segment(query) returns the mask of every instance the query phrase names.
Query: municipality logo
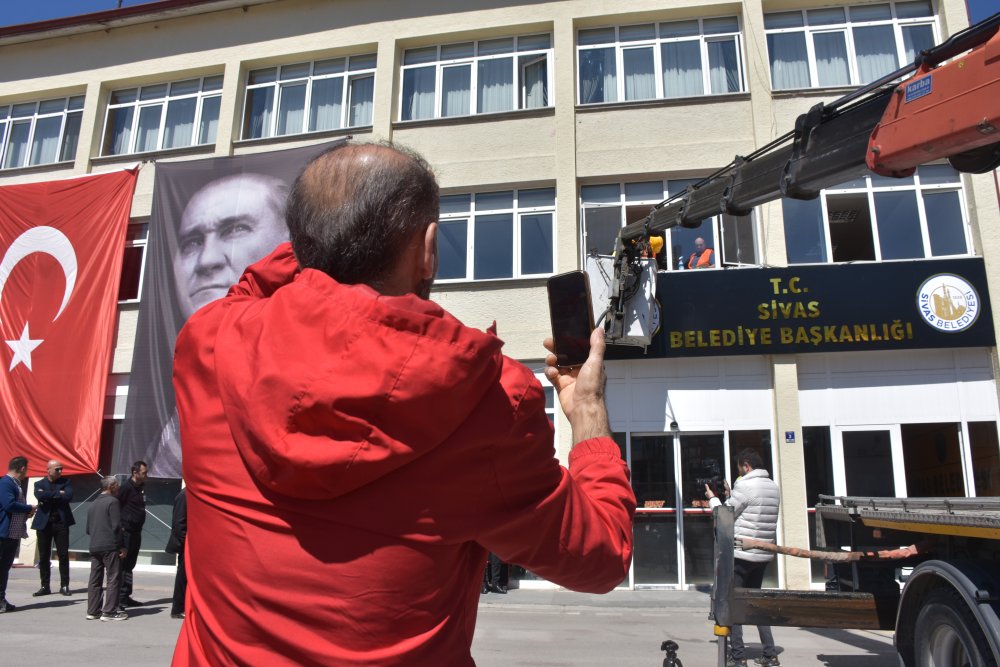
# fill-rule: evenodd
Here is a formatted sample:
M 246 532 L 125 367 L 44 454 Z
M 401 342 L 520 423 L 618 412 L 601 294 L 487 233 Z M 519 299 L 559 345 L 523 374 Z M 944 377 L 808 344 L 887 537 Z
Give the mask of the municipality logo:
M 928 325 L 942 332 L 957 332 L 965 330 L 975 322 L 979 314 L 981 306 L 978 294 L 972 285 L 962 277 L 952 274 L 944 273 L 931 276 L 920 286 L 917 296 L 917 306 L 921 316 Z

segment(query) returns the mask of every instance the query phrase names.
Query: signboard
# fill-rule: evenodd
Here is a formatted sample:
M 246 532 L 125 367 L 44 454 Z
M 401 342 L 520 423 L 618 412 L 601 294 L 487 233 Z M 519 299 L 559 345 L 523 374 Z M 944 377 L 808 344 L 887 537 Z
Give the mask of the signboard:
M 665 272 L 658 275 L 656 295 L 661 308 L 660 329 L 645 352 L 614 345 L 609 351 L 609 359 L 682 357 L 756 354 L 794 354 L 816 352 L 969 347 L 987 347 L 996 345 L 984 265 L 981 257 L 946 260 L 803 266 L 773 269 L 737 269 Z

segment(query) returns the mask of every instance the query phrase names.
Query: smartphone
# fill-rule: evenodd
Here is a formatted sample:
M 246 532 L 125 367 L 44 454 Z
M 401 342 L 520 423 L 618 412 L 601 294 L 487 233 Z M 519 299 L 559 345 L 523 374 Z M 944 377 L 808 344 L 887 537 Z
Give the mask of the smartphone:
M 557 366 L 569 367 L 583 364 L 589 355 L 591 333 L 595 327 L 588 275 L 582 271 L 575 271 L 553 276 L 547 280 L 547 287 L 550 316 Z

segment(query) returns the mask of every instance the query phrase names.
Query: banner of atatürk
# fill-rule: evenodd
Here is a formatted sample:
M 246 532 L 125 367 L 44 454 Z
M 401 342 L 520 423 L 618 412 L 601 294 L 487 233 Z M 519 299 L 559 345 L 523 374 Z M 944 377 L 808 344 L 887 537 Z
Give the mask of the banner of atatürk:
M 269 254 L 279 244 L 289 239 L 283 213 L 288 190 L 298 173 L 312 158 L 340 141 L 300 148 L 249 155 L 157 164 L 144 279 L 122 439 L 115 451 L 114 472 L 126 472 L 134 460 L 145 460 L 151 477 L 181 478 L 181 449 L 172 380 L 173 347 L 181 326 L 196 309 L 225 295 L 249 265 Z

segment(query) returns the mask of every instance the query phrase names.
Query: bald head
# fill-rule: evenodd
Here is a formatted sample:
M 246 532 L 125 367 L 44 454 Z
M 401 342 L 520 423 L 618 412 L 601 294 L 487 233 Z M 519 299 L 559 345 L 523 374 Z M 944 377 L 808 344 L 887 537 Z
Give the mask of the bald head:
M 343 284 L 364 283 L 379 291 L 393 273 L 408 248 L 419 241 L 430 224 L 437 221 L 439 200 L 438 187 L 428 164 L 415 153 L 387 144 L 341 144 L 323 153 L 308 164 L 296 181 L 288 200 L 287 221 L 293 250 L 300 265 L 322 271 Z

